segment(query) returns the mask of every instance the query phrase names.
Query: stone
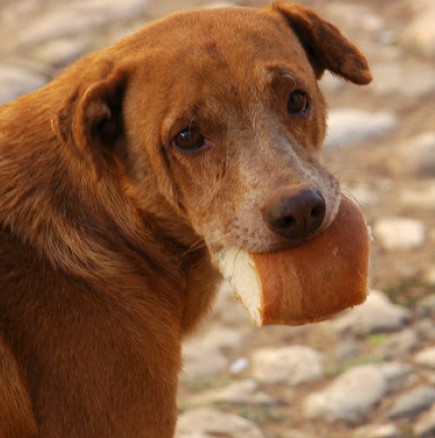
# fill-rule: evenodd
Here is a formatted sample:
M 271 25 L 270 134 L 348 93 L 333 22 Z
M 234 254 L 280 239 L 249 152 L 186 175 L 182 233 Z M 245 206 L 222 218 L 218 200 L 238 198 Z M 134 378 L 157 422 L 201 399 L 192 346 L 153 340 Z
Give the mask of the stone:
M 402 438 L 403 435 L 396 425 L 392 424 L 385 424 L 381 425 L 375 425 L 365 426 L 360 428 L 355 431 L 354 438 Z
M 408 174 L 412 176 L 427 177 L 433 177 L 435 174 L 435 131 L 428 131 L 422 133 L 415 137 L 406 140 L 399 144 L 394 153 L 389 157 L 388 166 L 391 171 L 398 175 Z M 426 195 L 430 201 L 432 194 L 430 189 L 434 185 L 428 184 L 426 188 Z M 425 196 L 423 192 L 420 196 Z
M 400 217 L 394 217 L 392 218 L 379 219 L 374 225 L 373 230 L 375 240 L 385 249 L 390 251 L 399 250 L 409 250 L 423 246 L 426 241 L 426 232 L 424 223 L 419 220 Z
M 425 340 L 434 343 L 435 341 L 435 321 L 433 321 L 429 318 L 424 318 L 426 319 L 421 319 L 416 321 L 414 324 L 414 329 L 416 333 L 420 340 Z
M 108 23 L 117 20 L 128 20 L 137 18 L 138 14 L 144 13 L 149 6 L 149 0 L 124 0 L 120 2 L 117 0 L 76 0 L 74 4 L 78 11 L 85 13 L 93 13 L 103 15 Z
M 239 416 L 231 414 L 227 414 L 208 408 L 201 408 L 184 413 L 179 417 L 177 431 L 175 438 L 214 438 L 220 436 L 227 438 L 265 438 L 258 427 L 249 421 Z
M 4 103 L 15 98 L 20 95 L 38 88 L 45 84 L 47 77 L 42 74 L 32 70 L 28 66 L 24 66 L 12 64 L 0 64 L 0 104 Z
M 220 287 L 216 299 L 213 310 L 214 313 L 225 326 L 247 327 L 251 327 L 250 319 L 248 314 L 240 303 L 236 298 L 233 289 L 225 280 Z
M 210 328 L 206 333 L 202 333 L 201 337 L 200 342 L 206 346 L 212 346 L 215 348 L 224 350 L 225 349 L 238 349 L 242 345 L 243 339 L 243 335 L 241 331 L 227 327 L 218 326 Z
M 351 198 L 354 198 L 357 202 L 362 208 L 373 207 L 379 205 L 381 201 L 381 197 L 378 189 L 373 189 L 367 184 L 360 183 L 351 185 L 342 184 L 343 190 L 345 194 L 349 193 Z
M 236 5 L 235 3 L 227 1 L 214 1 L 216 2 L 212 2 L 205 5 L 205 8 L 209 9 L 220 8 L 231 7 L 235 7 Z
M 404 387 L 407 382 L 409 377 L 413 375 L 414 369 L 411 365 L 405 363 L 397 362 L 385 362 L 377 366 L 379 371 L 384 378 L 387 386 L 388 393 L 396 391 Z
M 363 365 L 351 369 L 340 376 L 334 381 L 327 388 L 309 395 L 304 402 L 303 408 L 305 416 L 310 419 L 321 419 L 330 422 L 341 420 L 349 423 L 356 424 L 362 422 L 386 393 L 388 388 L 386 379 L 377 366 L 371 365 Z
M 206 332 L 189 340 L 183 347 L 183 351 L 185 362 L 184 372 L 182 377 L 189 380 L 204 379 L 208 379 L 214 377 L 228 369 L 229 365 L 229 360 L 223 353 L 224 350 L 229 350 L 239 348 L 242 342 L 243 336 L 240 331 L 227 327 L 212 327 Z
M 428 283 L 431 285 L 435 285 L 435 268 L 432 267 L 432 268 L 427 269 L 424 273 L 423 279 Z
M 411 417 L 429 408 L 435 401 L 435 388 L 431 386 L 422 386 L 413 389 L 403 394 L 396 399 L 389 413 L 389 417 L 393 419 L 401 417 Z
M 278 436 L 280 438 L 319 438 L 318 435 L 313 435 L 313 434 L 298 430 L 286 430 L 286 431 L 282 433 L 280 432 Z
M 355 342 L 343 340 L 343 342 L 338 342 L 336 346 L 334 355 L 335 361 L 341 363 L 350 361 L 358 356 L 359 352 L 358 344 Z
M 435 347 L 429 347 L 424 349 L 417 353 L 414 357 L 414 362 L 419 365 L 427 367 L 434 368 L 435 370 Z
M 376 93 L 381 96 L 387 96 L 392 94 L 410 97 L 422 96 L 430 92 L 435 86 L 435 69 L 432 63 L 420 61 L 405 62 L 402 56 L 398 58 L 400 59 L 388 62 L 376 63 L 373 67 L 373 73 L 375 80 L 370 84 L 370 88 Z
M 433 210 L 435 203 L 435 186 L 431 183 L 424 187 L 417 189 L 406 189 L 401 192 L 399 198 L 399 202 L 406 208 L 415 210 L 415 209 L 431 211 Z M 434 163 L 434 173 L 435 171 L 435 161 Z M 435 148 L 434 153 L 435 155 Z
M 270 396 L 260 391 L 258 383 L 252 380 L 240 380 L 242 381 L 237 381 L 223 388 L 218 389 L 208 390 L 191 397 L 188 399 L 189 405 L 204 405 L 216 403 L 255 405 L 273 405 L 274 401 Z
M 81 37 L 77 37 L 75 38 L 60 38 L 48 41 L 37 48 L 33 53 L 38 60 L 56 67 L 62 67 L 71 63 L 85 53 L 88 48 L 87 38 Z
M 289 346 L 291 347 L 267 348 L 257 350 L 253 353 L 252 357 L 251 376 L 261 382 L 268 383 L 277 383 L 284 382 L 292 385 L 296 385 L 317 380 L 323 377 L 325 373 L 324 357 L 321 353 L 311 348 L 303 346 Z
M 432 3 L 432 7 L 427 7 L 418 14 L 404 30 L 400 39 L 403 45 L 419 53 L 429 57 L 435 57 L 435 28 L 433 24 L 435 21 L 435 9 Z
M 350 108 L 331 109 L 328 118 L 328 130 L 324 145 L 328 147 L 342 147 L 351 146 L 370 139 L 384 135 L 391 131 L 397 124 L 397 119 L 394 114 L 387 112 L 379 112 L 367 111 Z
M 235 361 L 231 363 L 229 369 L 230 373 L 236 375 L 242 372 L 249 367 L 250 363 L 249 359 L 244 357 L 242 357 L 235 360 Z
M 416 306 L 419 315 L 423 317 L 431 317 L 435 316 L 435 295 L 433 294 L 428 296 L 427 296 L 420 300 L 418 302 Z M 434 283 L 430 282 L 430 277 L 426 277 L 425 279 L 431 284 L 435 284 L 435 281 Z M 433 273 L 435 276 L 435 269 Z
M 18 49 L 25 50 L 29 50 L 38 46 L 43 43 L 61 38 L 70 37 L 79 34 L 91 33 L 90 29 L 101 26 L 105 23 L 104 17 L 94 14 L 90 14 L 86 16 L 79 10 L 75 8 L 66 8 L 61 4 L 57 7 L 55 7 L 43 14 L 39 15 L 38 20 L 29 23 L 27 31 L 20 34 L 17 40 Z
M 325 10 L 327 11 L 328 17 L 332 22 L 341 23 L 340 27 L 345 26 L 354 29 L 359 29 L 373 33 L 377 33 L 382 32 L 385 28 L 385 22 L 379 14 L 373 13 L 367 5 L 363 4 L 352 4 L 335 1 L 325 3 Z
M 408 308 L 391 303 L 383 292 L 371 290 L 365 303 L 343 313 L 334 319 L 328 322 L 331 326 L 333 330 L 339 333 L 352 333 L 356 335 L 367 335 L 373 333 L 385 331 L 387 332 L 402 328 L 411 319 L 411 313 Z
M 321 89 L 324 93 L 337 91 L 343 88 L 344 85 L 344 81 L 340 78 L 334 75 L 328 71 L 326 70 L 321 79 L 319 83 L 319 85 Z
M 80 34 L 91 34 L 91 31 L 115 21 L 119 22 L 123 20 L 133 19 L 148 6 L 147 0 L 125 0 L 121 2 L 116 0 L 76 0 L 67 7 L 61 1 L 39 15 L 38 20 L 29 21 L 26 31 L 19 34 L 17 43 L 19 48 L 28 49 L 49 41 L 67 37 L 74 37 Z
M 418 343 L 418 337 L 413 329 L 409 328 L 401 331 L 397 333 L 391 335 L 386 342 L 382 347 L 382 350 L 385 356 L 389 358 L 394 357 L 402 357 L 410 353 L 417 347 Z
M 183 354 L 185 363 L 181 379 L 190 381 L 199 380 L 206 380 L 217 376 L 227 370 L 229 361 L 219 349 L 212 346 L 208 346 L 201 342 L 201 340 L 197 340 L 188 342 L 183 348 Z
M 414 428 L 414 433 L 416 438 L 431 438 L 435 437 L 435 404 L 433 404 L 430 410 L 421 416 L 416 422 Z

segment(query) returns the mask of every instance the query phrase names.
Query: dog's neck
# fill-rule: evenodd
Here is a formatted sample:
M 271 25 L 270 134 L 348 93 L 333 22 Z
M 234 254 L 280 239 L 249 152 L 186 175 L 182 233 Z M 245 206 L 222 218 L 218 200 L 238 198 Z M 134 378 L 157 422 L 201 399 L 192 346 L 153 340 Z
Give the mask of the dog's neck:
M 131 197 L 126 195 L 118 180 L 110 172 L 106 172 L 99 183 L 95 182 L 86 162 L 74 152 L 59 142 L 55 132 L 51 129 L 50 122 L 53 111 L 49 105 L 41 108 L 31 96 L 0 108 L 0 226 L 27 245 L 35 248 L 36 253 L 49 260 L 55 267 L 85 278 L 109 281 L 112 272 L 125 272 L 129 269 L 155 279 L 157 273 L 159 278 L 181 285 L 186 260 L 199 262 L 208 254 L 203 243 L 187 225 L 180 226 L 176 215 L 160 216 L 147 212 L 146 206 L 136 206 Z M 14 105 L 22 106 L 16 113 L 21 115 L 20 120 L 11 121 L 14 111 Z M 165 260 L 163 267 L 160 260 Z

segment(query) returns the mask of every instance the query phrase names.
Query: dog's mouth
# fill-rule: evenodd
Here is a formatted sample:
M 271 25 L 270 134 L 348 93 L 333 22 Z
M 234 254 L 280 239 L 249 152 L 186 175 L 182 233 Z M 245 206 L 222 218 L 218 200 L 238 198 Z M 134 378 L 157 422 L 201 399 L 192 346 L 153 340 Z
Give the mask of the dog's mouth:
M 315 190 L 304 189 L 295 197 L 278 196 L 270 200 L 260 212 L 259 226 L 253 230 L 246 225 L 242 227 L 237 223 L 227 229 L 226 238 L 221 240 L 206 241 L 211 254 L 217 254 L 229 247 L 237 248 L 241 251 L 256 253 L 268 253 L 281 251 L 302 245 L 306 242 L 314 239 L 326 231 L 335 219 L 340 205 L 340 195 L 328 203 L 321 194 Z

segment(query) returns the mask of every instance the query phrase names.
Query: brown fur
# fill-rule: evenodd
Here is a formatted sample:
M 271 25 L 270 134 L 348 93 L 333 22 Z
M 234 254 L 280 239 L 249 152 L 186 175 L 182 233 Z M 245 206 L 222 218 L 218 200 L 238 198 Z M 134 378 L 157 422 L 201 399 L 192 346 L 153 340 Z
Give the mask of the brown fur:
M 290 186 L 314 184 L 324 195 L 327 207 L 323 229 L 329 225 L 338 209 L 338 182 L 318 163 L 317 153 L 325 133 L 325 104 L 316 82 L 326 68 L 355 83 L 369 83 L 370 73 L 364 56 L 331 25 L 306 8 L 278 3 L 262 10 L 237 8 L 184 13 L 156 22 L 113 46 L 84 57 L 43 88 L 0 107 L 0 436 L 10 438 L 134 437 L 169 438 L 175 431 L 177 378 L 181 365 L 180 345 L 183 335 L 192 331 L 211 304 L 220 277 L 210 261 L 212 252 L 227 244 L 248 250 L 269 251 L 289 245 L 265 226 L 259 212 L 269 195 Z M 171 144 L 177 133 L 191 125 L 207 138 L 207 146 L 196 152 L 183 152 Z M 295 88 L 309 90 L 312 110 L 308 116 L 292 117 L 285 111 L 288 94 Z

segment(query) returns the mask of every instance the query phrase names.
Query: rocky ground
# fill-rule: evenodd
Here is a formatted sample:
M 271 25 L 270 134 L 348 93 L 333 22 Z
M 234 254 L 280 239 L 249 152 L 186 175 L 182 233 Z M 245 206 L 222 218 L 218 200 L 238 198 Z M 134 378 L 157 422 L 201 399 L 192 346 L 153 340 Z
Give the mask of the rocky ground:
M 312 6 L 338 25 L 368 56 L 376 79 L 370 86 L 361 88 L 341 82 L 327 75 L 321 83 L 330 103 L 329 135 L 325 143 L 324 159 L 340 178 L 347 193 L 351 193 L 363 207 L 374 234 L 371 282 L 372 291 L 366 304 L 328 322 L 296 328 L 283 327 L 253 328 L 226 284 L 222 288 L 215 310 L 198 334 L 185 345 L 185 365 L 179 397 L 180 415 L 178 438 L 262 438 L 426 438 L 435 437 L 435 32 L 435 2 L 431 0 L 338 0 L 330 2 L 306 0 L 305 4 Z M 210 2 L 199 0 L 170 1 L 166 0 L 3 0 L 0 4 L 0 103 L 46 82 L 68 63 L 84 53 L 112 42 L 146 22 L 174 10 L 195 6 L 211 6 Z M 258 0 L 241 0 L 238 5 L 256 5 Z

